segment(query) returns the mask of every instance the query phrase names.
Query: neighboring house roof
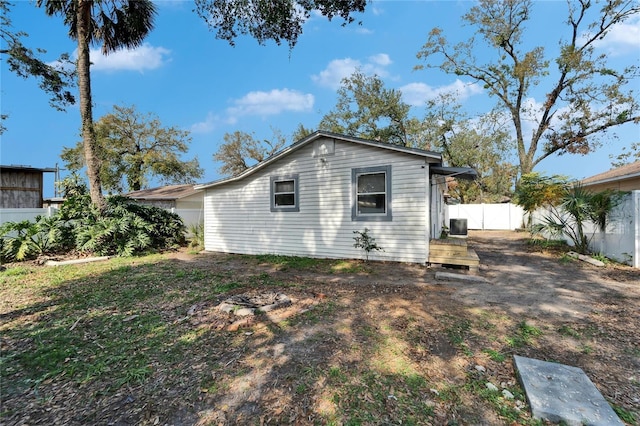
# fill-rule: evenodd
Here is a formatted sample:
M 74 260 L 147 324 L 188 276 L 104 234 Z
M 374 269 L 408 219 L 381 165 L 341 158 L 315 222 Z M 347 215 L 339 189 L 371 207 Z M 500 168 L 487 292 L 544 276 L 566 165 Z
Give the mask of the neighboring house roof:
M 467 180 L 475 180 L 478 176 L 477 171 L 472 168 L 466 167 L 452 167 L 434 166 L 430 168 L 430 174 L 435 174 L 442 175 L 447 177 L 446 181 L 448 182 L 450 178 L 451 179 L 455 178 Z
M 442 155 L 436 152 L 401 146 L 344 135 L 325 131 L 316 131 L 307 137 L 298 141 L 259 163 L 249 168 L 240 174 L 232 177 L 194 186 L 197 190 L 205 189 L 242 179 L 262 169 L 272 163 L 284 157 L 318 139 L 323 137 L 335 139 L 367 146 L 371 146 L 397 152 L 401 152 L 424 157 L 432 160 L 437 163 L 442 162 Z
M 56 172 L 56 168 L 39 168 L 23 165 L 0 165 L 0 170 L 5 171 L 16 171 L 37 172 Z
M 640 178 L 640 161 L 636 161 L 636 162 L 619 167 L 587 178 L 581 181 L 582 185 L 589 186 L 613 182 L 617 182 L 629 179 Z
M 178 200 L 195 194 L 201 191 L 194 189 L 194 184 L 184 184 L 180 185 L 171 185 L 155 188 L 146 189 L 137 191 L 134 191 L 124 195 L 127 197 L 139 200 Z

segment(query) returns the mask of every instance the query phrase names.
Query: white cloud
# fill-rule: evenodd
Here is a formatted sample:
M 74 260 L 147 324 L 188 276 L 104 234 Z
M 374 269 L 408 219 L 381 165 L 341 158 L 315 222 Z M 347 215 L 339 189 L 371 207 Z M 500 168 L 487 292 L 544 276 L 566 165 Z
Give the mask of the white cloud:
M 258 91 L 250 92 L 241 98 L 232 101 L 233 106 L 227 108 L 224 115 L 222 116 L 210 112 L 205 120 L 191 125 L 191 131 L 195 133 L 208 133 L 212 131 L 221 124 L 235 124 L 242 116 L 259 116 L 263 117 L 272 115 L 276 115 L 285 112 L 307 112 L 312 110 L 315 100 L 313 94 L 305 94 L 298 91 L 287 89 L 275 89 L 268 92 L 262 91 Z
M 381 8 L 380 9 L 379 4 L 376 4 L 371 7 L 371 10 L 375 16 L 379 16 L 384 14 L 385 10 Z
M 640 48 L 640 15 L 633 18 L 613 26 L 604 39 L 595 41 L 594 45 L 607 51 L 609 55 L 614 56 L 623 55 L 629 53 L 633 53 L 637 54 Z
M 314 96 L 310 94 L 305 94 L 298 91 L 287 89 L 275 89 L 268 92 L 260 91 L 251 92 L 239 99 L 233 101 L 234 106 L 227 109 L 227 114 L 231 122 L 235 122 L 238 117 L 249 115 L 266 116 L 279 114 L 285 111 L 305 112 L 312 110 L 314 103 Z
M 482 88 L 477 83 L 465 83 L 458 79 L 456 81 L 446 86 L 434 87 L 428 85 L 424 83 L 411 83 L 399 88 L 402 93 L 403 100 L 410 105 L 415 106 L 423 106 L 426 101 L 433 99 L 441 94 L 448 93 L 455 93 L 460 101 L 467 99 L 472 96 L 483 92 Z
M 358 34 L 365 35 L 369 35 L 374 34 L 374 31 L 370 29 L 359 26 L 357 27 L 355 27 L 355 32 Z
M 219 116 L 209 112 L 205 120 L 204 121 L 193 124 L 190 129 L 192 133 L 209 133 L 213 131 L 218 125 L 222 121 Z
M 386 66 L 391 64 L 392 62 L 389 56 L 389 55 L 382 53 L 369 57 L 369 61 L 373 64 L 382 66 Z
M 122 70 L 143 72 L 146 70 L 151 70 L 156 69 L 164 65 L 169 60 L 168 57 L 171 51 L 162 47 L 154 47 L 146 43 L 135 49 L 130 50 L 122 49 L 104 56 L 100 50 L 91 50 L 92 71 L 118 71 Z
M 366 62 L 350 58 L 336 59 L 331 61 L 323 71 L 316 75 L 312 75 L 312 79 L 316 84 L 336 90 L 340 87 L 341 81 L 345 78 L 350 76 L 358 69 L 366 75 L 376 75 L 380 77 L 384 77 L 388 75 L 386 67 L 392 63 L 389 55 L 382 53 L 368 57 Z

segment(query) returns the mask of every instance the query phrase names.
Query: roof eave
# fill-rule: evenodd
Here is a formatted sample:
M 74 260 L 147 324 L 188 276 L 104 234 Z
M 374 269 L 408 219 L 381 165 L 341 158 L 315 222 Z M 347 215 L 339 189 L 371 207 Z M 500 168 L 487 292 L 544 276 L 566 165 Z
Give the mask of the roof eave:
M 608 178 L 603 179 L 599 180 L 584 182 L 584 180 L 581 182 L 583 186 L 593 186 L 597 185 L 610 183 L 615 182 L 619 182 L 640 177 L 640 173 L 635 173 L 627 175 Z

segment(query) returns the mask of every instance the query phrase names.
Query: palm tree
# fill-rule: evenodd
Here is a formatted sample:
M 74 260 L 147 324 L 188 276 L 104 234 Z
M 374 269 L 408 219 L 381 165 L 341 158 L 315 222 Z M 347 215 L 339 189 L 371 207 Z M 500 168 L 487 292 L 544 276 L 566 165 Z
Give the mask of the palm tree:
M 153 28 L 153 22 L 156 12 L 154 4 L 149 0 L 37 0 L 37 7 L 44 7 L 46 15 L 59 15 L 63 17 L 65 25 L 69 27 L 69 36 L 77 42 L 78 49 L 77 70 L 84 155 L 92 203 L 102 211 L 107 206 L 102 192 L 100 174 L 100 159 L 96 155 L 96 136 L 93 122 L 90 71 L 90 44 L 101 44 L 102 53 L 106 55 L 121 48 L 137 48 Z

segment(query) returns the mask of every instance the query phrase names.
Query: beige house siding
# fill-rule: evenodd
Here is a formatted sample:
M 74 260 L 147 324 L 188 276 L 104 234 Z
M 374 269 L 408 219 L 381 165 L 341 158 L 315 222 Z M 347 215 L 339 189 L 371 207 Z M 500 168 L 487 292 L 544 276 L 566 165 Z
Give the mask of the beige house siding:
M 358 144 L 335 139 L 335 152 L 320 158 L 317 154 L 317 143 L 306 145 L 242 179 L 207 188 L 204 197 L 205 209 L 205 250 L 249 254 L 276 254 L 331 258 L 364 258 L 363 250 L 354 248 L 354 231 L 370 230 L 370 234 L 384 250 L 370 253 L 370 259 L 424 263 L 428 257 L 429 227 L 429 167 L 424 157 Z M 352 168 L 391 166 L 391 221 L 352 221 Z M 284 176 L 298 174 L 299 196 L 299 212 L 272 212 L 270 208 L 270 179 L 274 176 Z
M 602 191 L 608 189 L 614 190 L 625 191 L 640 190 L 640 176 L 634 178 L 622 180 L 616 180 L 607 182 L 603 182 L 591 184 L 586 184 L 583 186 L 593 192 L 597 192 Z
M 627 191 L 640 190 L 640 160 L 636 162 L 624 165 L 582 180 L 581 182 L 583 186 L 591 191 L 596 192 L 602 191 L 607 189 L 623 191 Z

